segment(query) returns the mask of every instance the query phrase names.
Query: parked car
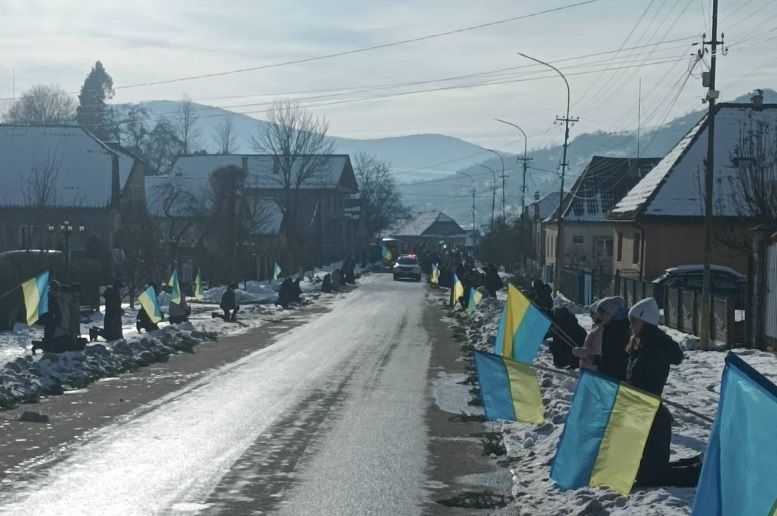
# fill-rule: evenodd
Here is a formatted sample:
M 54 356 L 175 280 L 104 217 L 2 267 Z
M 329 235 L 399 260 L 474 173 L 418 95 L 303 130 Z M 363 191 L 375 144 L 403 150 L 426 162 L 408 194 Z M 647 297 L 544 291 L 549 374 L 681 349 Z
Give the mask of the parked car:
M 420 264 L 416 255 L 400 255 L 393 269 L 393 277 L 395 281 L 397 281 L 402 278 L 408 278 L 417 281 L 421 281 L 421 269 Z
M 685 265 L 669 268 L 660 276 L 653 281 L 654 285 L 660 289 L 657 293 L 659 304 L 663 306 L 664 293 L 667 288 L 678 288 L 701 291 L 703 279 L 703 265 Z M 721 296 L 734 297 L 737 308 L 743 308 L 744 300 L 744 294 L 747 282 L 746 276 L 728 267 L 716 265 L 711 265 L 711 291 L 713 295 Z

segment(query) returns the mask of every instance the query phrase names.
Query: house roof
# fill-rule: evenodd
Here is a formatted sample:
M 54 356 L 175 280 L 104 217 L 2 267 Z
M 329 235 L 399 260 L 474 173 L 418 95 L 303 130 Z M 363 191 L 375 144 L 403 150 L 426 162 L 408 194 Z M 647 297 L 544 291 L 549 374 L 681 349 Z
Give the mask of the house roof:
M 583 172 L 577 179 L 570 190 L 565 195 L 563 206 L 564 220 L 568 222 L 596 222 L 601 221 L 606 213 L 643 177 L 656 165 L 660 162 L 660 158 L 632 158 L 593 156 Z M 558 203 L 551 214 L 545 222 L 552 222 L 558 220 Z
M 49 170 L 55 198 L 47 206 L 75 206 L 93 208 L 107 207 L 111 202 L 113 161 L 114 156 L 118 156 L 119 162 L 120 190 L 125 188 L 135 161 L 127 152 L 115 152 L 80 126 L 34 126 L 0 125 L 0 180 L 2 184 L 0 191 L 0 206 L 13 207 L 28 206 L 31 202 L 29 187 L 36 177 L 41 178 L 45 170 Z
M 539 207 L 539 218 L 543 220 L 552 215 L 554 211 L 558 208 L 560 192 L 554 192 L 544 196 L 540 199 L 531 203 L 529 207 L 532 207 L 531 213 L 534 214 L 534 207 Z
M 700 217 L 704 216 L 702 184 L 708 144 L 708 115 L 705 115 L 655 167 L 620 200 L 607 216 L 608 220 L 635 220 L 641 217 Z M 740 140 L 741 132 L 759 123 L 777 124 L 777 104 L 766 104 L 761 108 L 755 108 L 750 104 L 723 103 L 716 106 L 714 153 L 715 166 L 714 175 L 715 203 L 715 216 L 739 216 L 732 188 L 736 187 L 736 170 L 732 164 L 732 156 Z
M 277 171 L 277 157 L 272 155 L 203 155 L 183 156 L 178 158 L 173 166 L 171 175 L 185 176 L 195 180 L 205 180 L 215 169 L 230 165 L 241 167 L 245 158 L 251 185 L 257 188 L 278 189 L 283 187 L 281 178 Z M 328 189 L 339 188 L 354 191 L 358 190 L 355 177 L 349 155 L 345 154 L 335 154 L 318 157 L 323 158 L 319 170 L 315 172 L 315 176 L 303 182 L 300 188 L 307 189 Z M 294 166 L 293 172 L 296 176 L 299 172 L 301 161 L 299 160 Z
M 467 234 L 456 222 L 454 219 L 441 212 L 432 211 L 420 213 L 411 220 L 402 223 L 392 230 L 388 232 L 391 237 L 413 237 L 430 236 L 428 232 L 436 223 L 445 223 L 449 225 L 454 224 L 460 231 L 461 235 Z

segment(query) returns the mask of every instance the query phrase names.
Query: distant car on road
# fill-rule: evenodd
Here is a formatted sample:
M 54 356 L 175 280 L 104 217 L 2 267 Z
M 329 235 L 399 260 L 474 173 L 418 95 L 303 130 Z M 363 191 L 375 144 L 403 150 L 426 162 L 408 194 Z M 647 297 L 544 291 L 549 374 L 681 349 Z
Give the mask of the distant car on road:
M 394 281 L 404 278 L 408 278 L 418 282 L 421 281 L 421 267 L 416 255 L 400 255 L 393 269 L 393 275 Z
M 660 276 L 654 280 L 653 284 L 660 287 L 662 302 L 666 288 L 678 288 L 702 291 L 703 265 L 684 265 L 669 268 Z M 743 304 L 744 292 L 747 282 L 746 276 L 728 267 L 716 265 L 711 265 L 711 291 L 713 295 L 735 297 L 735 305 Z

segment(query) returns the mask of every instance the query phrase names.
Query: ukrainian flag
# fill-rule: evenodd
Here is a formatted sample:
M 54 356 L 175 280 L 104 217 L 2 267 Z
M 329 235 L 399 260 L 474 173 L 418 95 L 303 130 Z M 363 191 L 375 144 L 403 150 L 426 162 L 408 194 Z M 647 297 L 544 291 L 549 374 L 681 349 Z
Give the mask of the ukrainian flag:
M 452 307 L 454 307 L 459 298 L 463 296 L 464 292 L 463 285 L 457 277 L 454 272 L 452 275 L 452 283 L 450 305 Z
M 470 292 L 468 306 L 467 308 L 468 312 L 473 312 L 483 297 L 481 293 L 477 290 L 473 288 L 470 288 Z
M 516 421 L 539 424 L 544 423 L 544 409 L 535 370 L 530 365 L 514 361 L 489 353 L 474 350 L 474 356 L 486 419 Z
M 156 294 L 152 286 L 148 286 L 139 296 L 138 299 L 141 305 L 153 323 L 157 323 L 162 320 L 161 311 Z
M 576 489 L 584 487 L 609 486 L 625 496 L 629 494 L 636 478 L 645 445 L 656 413 L 660 404 L 660 398 L 654 395 L 617 382 L 597 373 L 583 368 L 552 465 L 550 476 L 562 489 Z
M 274 261 L 273 263 L 272 278 L 273 280 L 277 280 L 280 275 L 282 271 L 281 267 L 279 266 L 277 262 Z
M 774 481 L 777 458 L 777 442 L 774 438 L 774 430 L 777 419 L 777 386 L 731 352 L 726 358 L 720 386 L 719 404 L 704 458 L 701 474 L 691 515 L 698 516 L 751 515 L 777 515 L 777 485 Z
M 48 312 L 48 303 L 47 288 L 49 281 L 49 271 L 46 270 L 21 284 L 26 312 L 26 321 L 29 327 L 36 323 L 40 317 Z
M 434 284 L 438 284 L 439 282 L 439 270 L 437 262 L 432 264 L 432 269 L 430 277 L 430 283 Z
M 384 245 L 383 245 L 381 250 L 381 254 L 382 258 L 386 261 L 390 261 L 392 258 L 392 254 L 388 248 Z
M 171 287 L 171 303 L 177 304 L 181 304 L 181 293 L 180 286 L 178 278 L 177 270 L 174 269 L 167 286 Z
M 198 300 L 203 300 L 205 297 L 203 289 L 202 279 L 200 270 L 198 270 L 197 275 L 195 279 L 195 298 Z
M 547 333 L 551 323 L 547 316 L 536 307 L 513 285 L 509 283 L 507 303 L 500 318 L 495 345 L 495 354 L 527 363 L 531 363 L 536 355 Z

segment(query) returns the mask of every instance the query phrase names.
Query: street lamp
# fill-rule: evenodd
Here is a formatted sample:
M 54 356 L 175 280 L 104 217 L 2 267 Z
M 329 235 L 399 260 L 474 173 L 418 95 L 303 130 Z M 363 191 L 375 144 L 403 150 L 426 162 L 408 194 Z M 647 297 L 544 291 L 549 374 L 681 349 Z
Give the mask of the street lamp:
M 522 53 L 518 52 L 518 55 L 553 69 L 564 80 L 567 91 L 567 101 L 566 114 L 565 118 L 561 119 L 557 116 L 556 121 L 565 123 L 565 132 L 563 150 L 563 156 L 561 166 L 561 183 L 557 225 L 558 229 L 556 243 L 556 265 L 554 273 L 554 292 L 558 293 L 560 286 L 561 270 L 563 259 L 563 213 L 565 173 L 567 165 L 567 153 L 569 134 L 569 122 L 578 121 L 569 118 L 571 94 L 569 84 L 563 73 L 554 66 L 545 62 Z
M 501 163 L 502 171 L 502 209 L 503 223 L 506 223 L 505 202 L 505 179 L 508 177 L 505 175 L 505 171 L 504 162 L 502 156 L 497 152 L 491 149 L 484 149 L 487 151 L 496 154 L 499 158 Z
M 475 183 L 474 178 L 470 175 L 464 172 L 458 171 L 457 173 L 465 176 L 469 178 L 472 182 L 472 232 L 473 248 L 475 245 Z
M 489 167 L 483 164 L 478 163 L 477 165 L 487 169 L 492 173 L 493 177 L 493 185 L 492 206 L 491 221 L 490 226 L 493 231 L 494 221 L 495 204 L 496 190 L 496 172 Z
M 528 156 L 527 158 L 527 151 L 528 139 L 526 133 L 517 125 L 513 123 L 503 120 L 499 119 L 494 119 L 498 122 L 506 124 L 511 126 L 517 129 L 522 133 L 525 142 L 523 160 L 523 175 L 522 179 L 521 200 L 521 216 L 523 217 L 525 210 L 526 177 Z
M 69 284 L 70 278 L 70 268 L 69 239 L 71 234 L 76 231 L 80 233 L 85 233 L 85 228 L 84 224 L 80 224 L 74 227 L 69 220 L 65 220 L 60 226 L 59 228 L 64 238 L 64 248 L 66 272 L 66 280 Z M 48 229 L 50 234 L 54 233 L 56 229 L 53 224 L 49 224 Z

